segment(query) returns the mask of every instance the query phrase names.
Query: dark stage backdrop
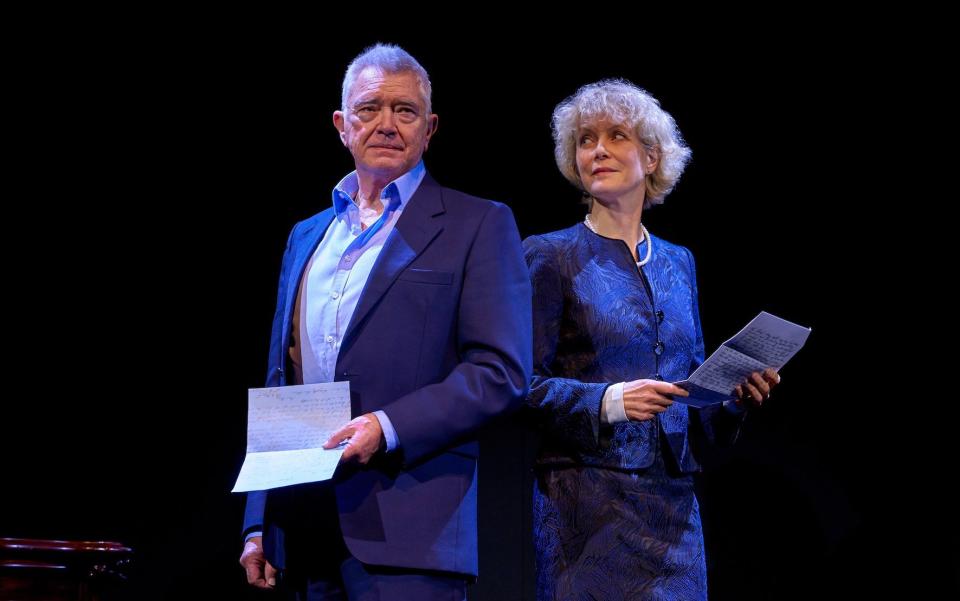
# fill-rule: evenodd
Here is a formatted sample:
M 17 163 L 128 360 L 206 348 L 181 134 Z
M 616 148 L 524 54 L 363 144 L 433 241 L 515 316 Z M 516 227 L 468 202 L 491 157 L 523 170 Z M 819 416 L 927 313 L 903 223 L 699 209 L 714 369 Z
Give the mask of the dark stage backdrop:
M 53 49 L 43 36 L 23 50 L 34 62 L 18 62 L 15 155 L 6 221 L 7 393 L 0 425 L 4 467 L 0 535 L 120 540 L 137 549 L 136 599 L 249 599 L 238 564 L 243 499 L 229 493 L 243 457 L 247 387 L 262 386 L 279 261 L 291 225 L 328 206 L 331 188 L 352 165 L 330 122 L 345 66 L 364 46 L 378 40 L 398 42 L 419 58 L 431 75 L 440 129 L 426 156 L 427 168 L 442 184 L 509 204 L 523 236 L 562 228 L 582 219 L 584 208 L 555 167 L 548 120 L 554 106 L 583 83 L 621 75 L 650 90 L 674 116 L 693 150 L 693 161 L 667 203 L 644 214 L 649 231 L 690 248 L 697 259 L 703 327 L 710 351 L 763 309 L 814 329 L 807 346 L 783 371 L 783 384 L 768 407 L 748 419 L 739 448 L 715 461 L 699 480 L 712 599 L 864 598 L 902 590 L 931 591 L 957 587 L 956 523 L 948 518 L 958 499 L 942 492 L 944 452 L 935 431 L 948 414 L 916 410 L 931 391 L 911 389 L 899 379 L 921 377 L 916 348 L 902 331 L 928 321 L 904 273 L 880 258 L 897 254 L 898 234 L 868 225 L 877 205 L 862 165 L 878 145 L 862 117 L 870 108 L 867 58 L 820 31 L 815 54 L 806 35 L 728 31 L 681 52 L 622 31 L 571 31 L 550 42 L 528 28 L 485 27 L 483 34 L 409 31 L 338 37 L 280 30 L 219 24 L 191 34 L 181 29 L 108 35 L 76 34 Z M 484 433 L 480 480 L 481 577 L 470 593 L 475 601 L 533 599 L 529 506 L 533 437 L 509 420 Z M 893 164 L 898 152 L 879 153 Z M 671 43 L 689 43 L 679 31 Z

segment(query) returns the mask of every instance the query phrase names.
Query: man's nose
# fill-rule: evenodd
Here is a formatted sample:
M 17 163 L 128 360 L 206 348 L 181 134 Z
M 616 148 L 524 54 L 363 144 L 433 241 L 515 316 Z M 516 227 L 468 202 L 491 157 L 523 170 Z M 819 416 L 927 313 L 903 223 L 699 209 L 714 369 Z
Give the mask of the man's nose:
M 384 107 L 381 111 L 380 115 L 380 119 L 377 127 L 377 131 L 386 135 L 391 135 L 396 133 L 395 117 L 392 109 L 388 107 Z

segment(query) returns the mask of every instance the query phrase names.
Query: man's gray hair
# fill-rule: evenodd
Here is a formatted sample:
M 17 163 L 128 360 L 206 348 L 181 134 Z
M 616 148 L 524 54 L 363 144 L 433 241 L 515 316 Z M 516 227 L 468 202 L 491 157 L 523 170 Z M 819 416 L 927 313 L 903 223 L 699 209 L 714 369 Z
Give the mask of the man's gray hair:
M 379 43 L 367 48 L 351 62 L 346 71 L 342 86 L 342 111 L 348 112 L 347 102 L 349 94 L 359 74 L 365 69 L 373 67 L 386 73 L 395 74 L 405 72 L 411 72 L 417 77 L 421 94 L 425 103 L 426 113 L 431 113 L 431 100 L 432 88 L 427 72 L 414 57 L 397 45 Z

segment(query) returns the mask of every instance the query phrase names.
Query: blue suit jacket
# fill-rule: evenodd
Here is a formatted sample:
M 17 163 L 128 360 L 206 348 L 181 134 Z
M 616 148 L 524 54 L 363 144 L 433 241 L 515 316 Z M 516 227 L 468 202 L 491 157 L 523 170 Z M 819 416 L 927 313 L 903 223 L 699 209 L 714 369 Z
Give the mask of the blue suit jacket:
M 477 574 L 476 481 L 478 445 L 471 437 L 477 428 L 499 414 L 519 406 L 527 391 L 532 368 L 531 287 L 516 226 L 509 207 L 441 187 L 428 174 L 405 208 L 369 276 L 342 343 L 336 367 L 336 380 L 349 380 L 353 416 L 384 409 L 396 430 L 400 446 L 396 452 L 378 455 L 367 467 L 339 468 L 335 486 L 341 528 L 347 548 L 360 561 L 371 564 Z M 288 351 L 293 310 L 304 269 L 334 216 L 331 208 L 293 227 L 281 267 L 278 299 L 270 346 L 267 387 L 289 384 Z M 248 494 L 245 531 L 262 525 L 266 557 L 276 566 L 284 566 L 283 498 L 288 488 Z

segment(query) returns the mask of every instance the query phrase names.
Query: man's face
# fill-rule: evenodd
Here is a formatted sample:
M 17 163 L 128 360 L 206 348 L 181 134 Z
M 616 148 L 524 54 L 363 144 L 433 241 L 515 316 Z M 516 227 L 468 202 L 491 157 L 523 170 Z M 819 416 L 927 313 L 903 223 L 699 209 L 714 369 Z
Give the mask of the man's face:
M 418 163 L 436 129 L 437 115 L 426 113 L 425 100 L 421 94 L 417 76 L 411 72 L 386 73 L 374 68 L 366 68 L 358 75 L 348 94 L 346 112 L 335 111 L 333 118 L 343 143 L 353 155 L 357 171 L 362 175 L 371 175 L 382 181 L 391 181 L 408 171 Z

